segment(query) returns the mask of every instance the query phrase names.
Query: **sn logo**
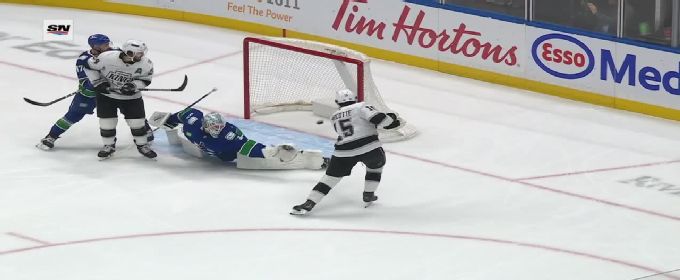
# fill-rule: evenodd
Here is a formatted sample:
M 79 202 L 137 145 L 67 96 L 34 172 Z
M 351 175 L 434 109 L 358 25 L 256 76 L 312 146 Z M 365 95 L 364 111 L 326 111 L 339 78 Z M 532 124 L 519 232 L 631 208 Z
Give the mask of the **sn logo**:
M 47 33 L 58 35 L 68 35 L 71 29 L 71 25 L 62 25 L 52 24 L 47 26 Z

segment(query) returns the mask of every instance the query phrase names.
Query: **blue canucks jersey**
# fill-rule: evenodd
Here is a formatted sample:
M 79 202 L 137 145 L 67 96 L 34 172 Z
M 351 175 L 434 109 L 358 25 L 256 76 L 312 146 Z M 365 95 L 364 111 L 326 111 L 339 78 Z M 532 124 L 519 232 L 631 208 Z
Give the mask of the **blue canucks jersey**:
M 202 126 L 203 120 L 203 113 L 195 109 L 190 109 L 173 114 L 166 122 L 172 125 L 183 124 L 182 132 L 188 140 L 196 145 L 206 154 L 217 157 L 224 161 L 234 161 L 239 153 L 245 156 L 254 157 L 263 157 L 262 150 L 265 146 L 247 138 L 239 128 L 228 122 L 227 121 L 224 128 L 216 138 L 214 138 L 203 130 Z
M 76 62 L 76 72 L 79 82 L 79 93 L 87 97 L 94 97 L 97 95 L 94 91 L 94 87 L 90 81 L 86 73 L 86 69 L 88 69 L 87 64 L 87 60 L 93 56 L 89 51 L 85 51 L 79 56 Z

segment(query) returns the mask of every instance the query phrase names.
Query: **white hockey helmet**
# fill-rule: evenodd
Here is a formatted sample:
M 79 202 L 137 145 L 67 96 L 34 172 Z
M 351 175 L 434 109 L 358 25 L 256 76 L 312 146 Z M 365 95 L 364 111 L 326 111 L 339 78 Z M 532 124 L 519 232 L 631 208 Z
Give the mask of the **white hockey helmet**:
M 226 125 L 226 121 L 225 121 L 223 116 L 216 112 L 212 112 L 205 115 L 203 119 L 202 127 L 205 132 L 209 134 L 214 138 L 217 138 Z
M 352 90 L 346 89 L 341 89 L 336 92 L 336 96 L 335 100 L 337 104 L 340 104 L 348 102 L 357 102 L 357 96 Z
M 137 40 L 128 40 L 122 45 L 121 50 L 125 55 L 131 58 L 136 62 L 142 61 L 141 60 L 141 58 L 146 55 L 147 49 L 147 47 L 145 43 L 141 41 Z

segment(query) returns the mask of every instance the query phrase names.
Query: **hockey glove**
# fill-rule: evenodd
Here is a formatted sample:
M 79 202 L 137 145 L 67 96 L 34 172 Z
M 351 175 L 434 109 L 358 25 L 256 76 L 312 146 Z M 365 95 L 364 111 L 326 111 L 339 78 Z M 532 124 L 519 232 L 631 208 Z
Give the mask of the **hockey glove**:
M 154 112 L 150 118 L 149 119 L 149 124 L 156 127 L 163 127 L 166 129 L 170 130 L 175 128 L 178 124 L 178 123 L 174 121 L 172 117 L 173 115 L 172 113 L 164 112 Z
M 106 82 L 103 82 L 95 87 L 94 90 L 95 92 L 103 94 L 109 94 L 109 92 L 108 90 L 110 86 L 110 83 Z
M 132 96 L 133 95 L 137 93 L 137 86 L 133 83 L 126 83 L 121 87 L 120 91 L 122 95 Z
M 384 127 L 384 129 L 388 129 L 387 130 L 396 128 L 400 126 L 401 124 L 399 120 L 399 119 L 395 113 L 386 113 L 387 116 L 393 119 L 393 122 L 390 124 Z

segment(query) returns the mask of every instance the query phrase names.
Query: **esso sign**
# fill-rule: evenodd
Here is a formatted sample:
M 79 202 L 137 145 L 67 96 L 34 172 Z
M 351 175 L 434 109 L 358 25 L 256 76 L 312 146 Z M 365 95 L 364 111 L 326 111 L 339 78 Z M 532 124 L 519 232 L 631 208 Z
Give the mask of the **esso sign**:
M 565 79 L 577 79 L 585 77 L 592 72 L 595 64 L 595 59 L 591 50 L 582 42 L 573 37 L 562 34 L 553 33 L 544 35 L 536 39 L 532 47 L 532 56 L 536 64 L 547 73 L 554 76 Z

